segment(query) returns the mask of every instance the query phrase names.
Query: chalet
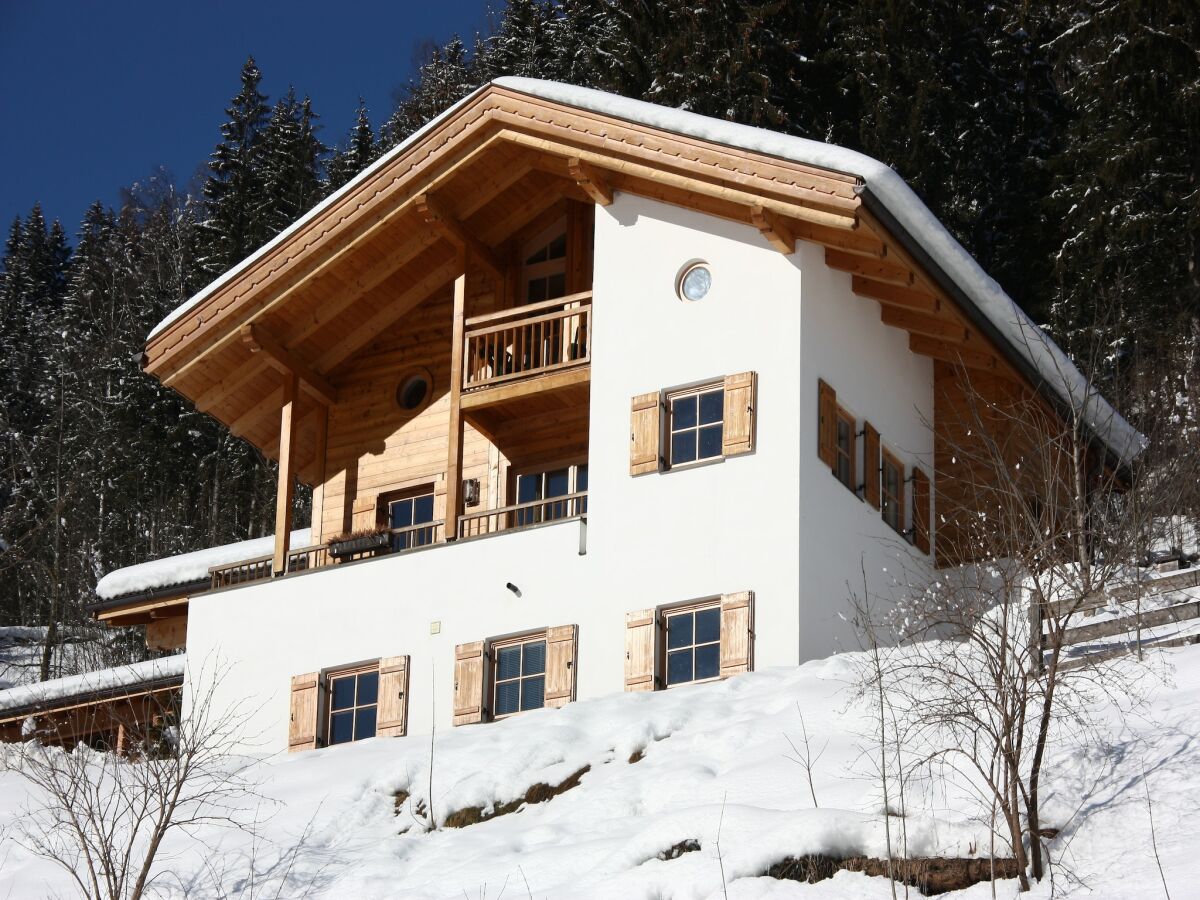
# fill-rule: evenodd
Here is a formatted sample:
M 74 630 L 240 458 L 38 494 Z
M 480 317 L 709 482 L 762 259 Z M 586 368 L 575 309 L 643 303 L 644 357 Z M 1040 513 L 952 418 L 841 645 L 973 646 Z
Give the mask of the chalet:
M 93 614 L 111 625 L 145 624 L 149 645 L 222 664 L 212 703 L 255 702 L 254 730 L 270 747 L 296 749 L 493 720 L 608 692 L 672 689 L 765 666 L 792 665 L 857 645 L 847 615 L 850 584 L 886 593 L 898 578 L 933 574 L 953 536 L 936 525 L 971 502 L 948 472 L 945 411 L 971 380 L 983 389 L 1041 397 L 1049 409 L 1083 412 L 1103 463 L 1123 468 L 1139 450 L 1138 436 L 952 238 L 894 172 L 876 161 L 840 148 L 560 84 L 508 77 L 480 88 L 407 140 L 260 250 L 178 308 L 148 336 L 143 368 L 280 464 L 275 537 L 134 566 L 103 578 Z M 296 482 L 313 487 L 311 527 L 291 521 Z

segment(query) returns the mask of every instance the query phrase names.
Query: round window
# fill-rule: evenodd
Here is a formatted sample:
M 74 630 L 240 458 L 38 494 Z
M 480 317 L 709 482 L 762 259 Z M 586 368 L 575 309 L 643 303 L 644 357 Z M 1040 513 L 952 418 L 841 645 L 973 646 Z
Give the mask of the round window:
M 678 287 L 679 296 L 686 301 L 695 302 L 703 299 L 709 292 L 712 282 L 711 271 L 705 263 L 694 263 L 686 267 L 679 278 Z
M 396 392 L 396 402 L 402 410 L 408 413 L 416 413 L 425 407 L 431 398 L 432 390 L 432 378 L 428 370 L 422 369 L 409 374 L 401 380 Z

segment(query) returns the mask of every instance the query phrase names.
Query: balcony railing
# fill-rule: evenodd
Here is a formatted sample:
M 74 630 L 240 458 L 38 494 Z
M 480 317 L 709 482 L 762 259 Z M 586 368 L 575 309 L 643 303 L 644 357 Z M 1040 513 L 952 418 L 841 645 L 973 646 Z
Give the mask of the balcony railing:
M 471 391 L 537 375 L 588 364 L 590 359 L 592 293 L 584 292 L 471 318 L 465 320 L 465 346 L 462 389 Z
M 459 520 L 458 540 L 463 540 L 509 531 L 521 530 L 541 524 L 583 517 L 587 511 L 587 492 L 566 495 L 465 514 Z M 385 530 L 380 534 L 386 537 L 370 548 L 336 553 L 329 542 L 296 549 L 288 553 L 287 574 L 292 575 L 336 564 L 401 553 L 445 543 L 445 527 L 442 521 Z M 209 568 L 211 590 L 233 587 L 271 579 L 273 572 L 273 556 L 267 555 Z

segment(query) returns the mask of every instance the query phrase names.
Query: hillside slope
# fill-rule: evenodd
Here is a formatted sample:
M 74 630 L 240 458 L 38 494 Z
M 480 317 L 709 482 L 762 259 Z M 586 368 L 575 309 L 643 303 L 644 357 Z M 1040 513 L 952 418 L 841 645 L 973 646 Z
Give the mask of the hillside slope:
M 618 695 L 437 735 L 433 758 L 433 808 L 438 821 L 481 817 L 525 795 L 532 785 L 578 784 L 547 800 L 468 826 L 427 831 L 430 738 L 385 739 L 257 761 L 252 768 L 265 801 L 247 805 L 246 815 L 258 818 L 257 839 L 244 832 L 211 829 L 171 842 L 159 887 L 165 895 L 201 897 L 648 898 L 797 897 L 890 898 L 887 880 L 843 872 L 814 885 L 761 877 L 774 862 L 808 853 L 887 855 L 870 705 L 855 695 L 855 668 L 863 658 L 850 653 L 791 669 L 762 671 L 723 682 L 654 694 Z M 1116 898 L 1162 898 L 1162 883 L 1152 854 L 1146 790 L 1151 794 L 1158 846 L 1167 884 L 1178 899 L 1200 880 L 1192 820 L 1200 799 L 1200 648 L 1162 653 L 1153 666 L 1167 676 L 1136 715 L 1099 709 L 1100 739 L 1064 733 L 1053 747 L 1044 822 L 1063 830 L 1051 844 L 1059 895 Z M 892 817 L 891 840 L 914 856 L 988 854 L 988 828 L 966 783 L 943 780 L 909 786 L 907 818 Z M 0 773 L 0 898 L 71 894 L 63 874 L 19 845 L 13 828 L 28 797 L 23 780 Z M 801 711 L 815 760 L 812 791 L 791 744 L 803 748 Z M 979 884 L 954 896 L 990 898 L 991 886 Z M 699 847 L 668 860 L 658 858 L 691 840 Z M 1016 896 L 1016 882 L 1001 881 L 996 895 Z M 1048 883 L 1031 896 L 1050 897 Z

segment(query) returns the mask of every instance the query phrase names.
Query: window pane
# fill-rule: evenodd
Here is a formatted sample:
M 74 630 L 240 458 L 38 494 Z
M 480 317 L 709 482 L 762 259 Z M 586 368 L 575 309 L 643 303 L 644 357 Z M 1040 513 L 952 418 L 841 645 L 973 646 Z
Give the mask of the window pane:
M 378 672 L 369 672 L 358 675 L 358 680 L 357 705 L 373 704 L 377 702 L 378 690 Z
M 837 478 L 844 484 L 850 487 L 850 462 L 847 456 L 839 454 L 837 461 Z
M 336 710 L 352 707 L 354 703 L 355 681 L 354 677 L 333 678 L 331 694 L 331 708 Z
M 693 613 L 687 613 L 668 617 L 668 647 L 672 649 L 691 645 L 693 641 Z
M 696 647 L 695 652 L 695 676 L 697 680 L 719 676 L 719 644 L 709 644 Z
M 699 424 L 710 424 L 723 421 L 723 390 L 702 394 L 699 399 Z
M 541 494 L 541 485 L 542 477 L 540 473 L 523 475 L 519 476 L 517 490 L 517 502 L 522 503 L 529 502 L 540 498 Z
M 566 294 L 565 281 L 565 274 L 555 274 L 548 277 L 547 282 L 547 299 L 564 296 Z
M 520 711 L 520 681 L 510 681 L 499 683 L 496 688 L 496 706 L 495 715 L 505 715 Z
M 564 496 L 569 493 L 569 468 L 563 468 L 546 473 L 546 482 L 545 497 L 549 498 L 552 497 Z
M 548 246 L 547 251 L 547 255 L 548 259 L 556 259 L 566 257 L 566 235 L 564 234 L 553 239 Z
M 697 398 L 694 394 L 683 397 L 672 399 L 672 417 L 671 428 L 675 431 L 694 427 L 697 423 Z
M 521 684 L 521 710 L 541 709 L 544 705 L 544 676 L 540 675 L 532 678 L 522 679 Z
M 850 429 L 846 420 L 839 418 L 837 422 L 837 444 L 839 449 L 845 452 L 849 452 L 850 433 Z
M 697 458 L 704 459 L 720 456 L 722 452 L 722 439 L 723 427 L 721 423 L 704 427 L 699 429 L 699 447 Z
M 405 527 L 413 524 L 412 516 L 413 512 L 412 500 L 402 500 L 390 503 L 390 521 L 391 527 L 396 528 Z
M 545 300 L 547 296 L 546 292 L 547 286 L 546 278 L 536 278 L 530 280 L 528 284 L 527 295 L 527 302 L 532 303 L 539 302 Z
M 434 499 L 432 495 L 424 495 L 413 499 L 413 512 L 412 514 L 413 524 L 419 524 L 433 521 Z
M 695 612 L 695 643 L 699 644 L 718 641 L 720 637 L 720 608 L 713 607 Z
M 329 745 L 352 741 L 353 737 L 353 711 L 346 711 L 333 714 L 330 719 Z
M 527 258 L 526 265 L 530 265 L 546 261 L 547 255 L 548 247 L 544 245 Z
M 588 487 L 588 464 L 582 464 L 577 467 L 576 482 L 576 492 L 582 492 L 587 491 Z
M 673 434 L 671 445 L 671 464 L 682 464 L 696 460 L 696 434 L 693 430 Z
M 537 641 L 523 645 L 524 651 L 522 669 L 522 675 L 531 675 L 545 672 L 546 650 L 546 641 Z
M 355 714 L 355 728 L 354 740 L 361 740 L 375 736 L 376 732 L 376 713 L 377 711 L 375 706 L 366 707 L 358 709 Z
M 497 661 L 496 670 L 498 679 L 509 679 L 518 677 L 520 673 L 521 655 L 521 650 L 520 646 L 503 647 L 497 651 Z
M 692 649 L 672 651 L 668 656 L 667 679 L 668 685 L 692 681 Z

